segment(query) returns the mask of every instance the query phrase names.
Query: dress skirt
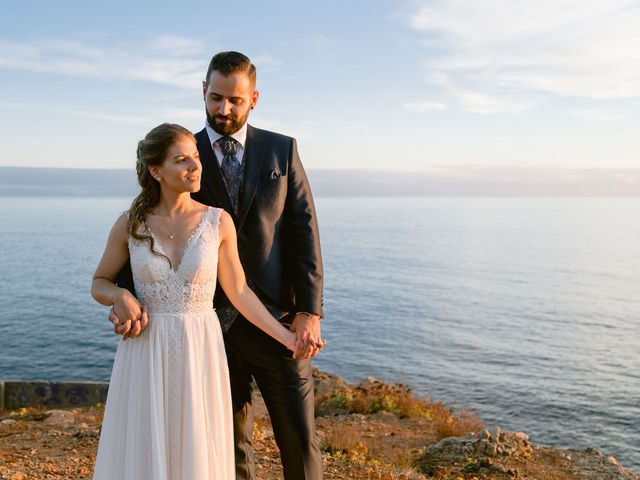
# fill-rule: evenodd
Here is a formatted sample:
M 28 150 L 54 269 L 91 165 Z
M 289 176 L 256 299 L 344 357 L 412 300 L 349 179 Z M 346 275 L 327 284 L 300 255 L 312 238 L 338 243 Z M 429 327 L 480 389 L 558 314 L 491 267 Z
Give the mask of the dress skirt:
M 229 480 L 235 478 L 232 408 L 227 363 L 221 331 L 215 311 L 211 309 L 196 313 L 149 313 L 149 326 L 139 337 L 120 341 L 116 354 L 109 387 L 94 474 L 94 480 Z

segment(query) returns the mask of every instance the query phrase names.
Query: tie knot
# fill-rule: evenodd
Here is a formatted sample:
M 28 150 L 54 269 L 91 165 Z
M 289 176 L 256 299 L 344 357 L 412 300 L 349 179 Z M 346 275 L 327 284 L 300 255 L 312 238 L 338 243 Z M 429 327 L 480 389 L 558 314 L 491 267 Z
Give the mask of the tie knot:
M 220 147 L 222 152 L 224 156 L 235 156 L 237 151 L 237 141 L 229 136 L 225 136 L 220 138 L 217 142 Z

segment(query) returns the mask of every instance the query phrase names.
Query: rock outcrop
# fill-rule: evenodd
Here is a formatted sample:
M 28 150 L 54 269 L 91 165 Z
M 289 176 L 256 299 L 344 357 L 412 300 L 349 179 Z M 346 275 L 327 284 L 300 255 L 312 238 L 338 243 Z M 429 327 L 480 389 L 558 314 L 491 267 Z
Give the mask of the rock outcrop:
M 513 478 L 538 478 L 530 474 L 540 465 L 547 463 L 546 471 L 558 470 L 558 475 L 551 473 L 549 478 L 569 478 L 561 475 L 575 475 L 574 479 L 585 480 L 630 480 L 640 479 L 640 475 L 629 471 L 620 466 L 614 457 L 607 457 L 594 447 L 583 450 L 558 449 L 532 445 L 527 434 L 520 432 L 502 432 L 497 428 L 493 434 L 486 430 L 478 434 L 470 434 L 464 437 L 452 437 L 443 439 L 434 445 L 428 447 L 416 462 L 416 469 L 424 474 L 434 475 L 445 470 L 450 471 L 457 466 L 462 473 L 484 474 L 484 478 L 499 478 L 500 475 Z

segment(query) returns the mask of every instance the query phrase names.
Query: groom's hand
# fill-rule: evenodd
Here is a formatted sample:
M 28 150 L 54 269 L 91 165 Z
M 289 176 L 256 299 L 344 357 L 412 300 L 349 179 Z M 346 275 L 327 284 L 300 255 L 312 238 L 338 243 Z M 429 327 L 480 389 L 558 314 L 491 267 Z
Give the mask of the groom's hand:
M 296 314 L 291 324 L 290 330 L 296 333 L 298 343 L 302 342 L 306 345 L 303 351 L 302 349 L 297 357 L 308 359 L 315 357 L 320 350 L 325 346 L 327 340 L 322 340 L 321 336 L 320 321 L 320 316 L 315 314 L 311 315 L 307 313 L 302 312 Z

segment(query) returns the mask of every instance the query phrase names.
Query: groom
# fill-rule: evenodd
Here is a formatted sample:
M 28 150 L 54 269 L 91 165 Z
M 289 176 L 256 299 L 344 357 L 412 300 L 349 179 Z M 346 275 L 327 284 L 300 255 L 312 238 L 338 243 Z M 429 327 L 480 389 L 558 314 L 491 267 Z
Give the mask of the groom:
M 252 442 L 253 429 L 252 378 L 256 381 L 270 415 L 275 439 L 280 450 L 285 479 L 322 479 L 322 461 L 314 421 L 314 386 L 310 360 L 322 347 L 320 331 L 323 273 L 317 220 L 309 183 L 299 158 L 295 139 L 247 125 L 247 120 L 259 97 L 256 87 L 256 68 L 246 56 L 237 52 L 221 52 L 212 57 L 203 86 L 206 117 L 206 127 L 195 135 L 202 165 L 202 188 L 192 196 L 204 204 L 224 208 L 233 218 L 237 229 L 239 255 L 250 286 L 274 316 L 291 328 L 306 345 L 303 354 L 294 360 L 283 346 L 243 318 L 230 303 L 221 288 L 217 289 L 214 303 L 223 330 L 230 374 L 234 421 L 236 476 L 237 480 L 256 479 Z M 141 326 L 134 324 L 133 336 Z M 116 328 L 118 320 L 112 315 Z

